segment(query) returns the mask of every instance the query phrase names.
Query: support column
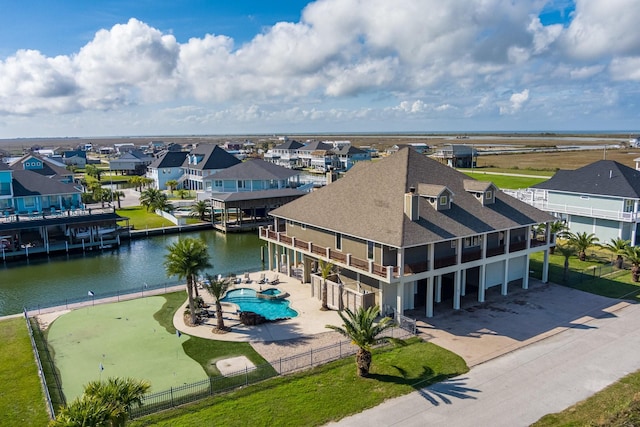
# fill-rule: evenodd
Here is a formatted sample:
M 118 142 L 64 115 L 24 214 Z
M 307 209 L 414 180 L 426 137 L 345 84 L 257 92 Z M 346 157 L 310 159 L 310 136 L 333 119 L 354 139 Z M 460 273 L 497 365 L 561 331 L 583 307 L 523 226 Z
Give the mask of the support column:
M 287 248 L 286 251 L 287 272 L 287 276 L 290 277 L 292 276 L 291 257 L 291 250 Z
M 549 249 L 545 249 L 543 253 L 543 257 L 542 276 L 542 282 L 544 283 L 548 283 L 549 265 Z
M 504 267 L 504 277 L 501 289 L 501 295 L 506 296 L 508 293 L 508 282 L 509 262 L 509 258 L 506 258 L 504 262 L 505 262 Z
M 486 282 L 486 264 L 483 264 L 480 266 L 479 277 L 478 301 L 479 302 L 484 302 L 485 300 Z
M 402 280 L 397 284 L 396 289 L 396 309 L 399 314 L 403 314 L 403 303 L 405 284 Z
M 440 303 L 442 299 L 441 300 L 442 281 L 442 277 L 443 276 L 439 275 L 434 277 L 436 282 L 435 287 L 436 288 L 435 293 L 435 301 L 436 303 Z
M 461 282 L 461 278 L 462 276 L 460 270 L 454 273 L 455 277 L 454 278 L 454 292 L 453 309 L 455 310 L 459 310 L 460 308 Z
M 466 294 L 466 281 L 467 271 L 466 269 L 462 269 L 461 272 L 461 295 L 463 298 Z
M 427 280 L 427 289 L 426 308 L 426 312 L 425 314 L 427 318 L 429 318 L 433 317 L 434 295 L 433 277 L 428 277 Z
M 528 252 L 525 256 L 525 273 L 523 279 L 522 288 L 524 289 L 528 289 L 529 287 L 529 277 L 530 271 L 529 269 L 530 255 Z
M 268 245 L 268 269 L 271 270 L 272 270 L 273 263 L 272 244 L 273 244 L 272 242 L 268 242 L 267 247 Z
M 275 262 L 276 272 L 280 272 L 281 261 L 280 252 L 280 247 L 277 243 L 275 246 Z

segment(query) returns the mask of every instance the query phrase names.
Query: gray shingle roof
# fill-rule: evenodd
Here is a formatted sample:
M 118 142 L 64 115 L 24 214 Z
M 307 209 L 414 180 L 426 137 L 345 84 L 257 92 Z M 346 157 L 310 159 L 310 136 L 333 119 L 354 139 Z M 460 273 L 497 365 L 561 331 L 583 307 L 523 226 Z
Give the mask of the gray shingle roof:
M 228 168 L 241 162 L 240 160 L 217 145 L 207 144 L 202 144 L 192 150 L 189 154 L 195 154 L 199 156 L 203 156 L 203 160 L 196 164 L 188 164 L 188 157 L 184 160 L 183 165 L 184 168 L 188 168 L 202 170 L 218 170 Z
M 633 198 L 640 198 L 640 172 L 634 169 L 611 160 L 601 160 L 575 170 L 559 170 L 553 177 L 548 180 L 533 186 L 535 188 L 568 192 L 582 194 L 602 195 Z
M 212 193 L 210 197 L 213 200 L 229 202 L 234 201 L 255 200 L 291 196 L 302 196 L 306 194 L 296 189 L 286 188 L 284 189 L 279 189 L 255 191 L 250 191 L 230 193 Z
M 75 193 L 81 193 L 71 184 L 63 183 L 55 179 L 42 176 L 34 171 L 24 170 L 14 170 L 12 174 L 13 178 L 12 184 L 13 186 L 14 197 L 18 197 L 42 195 L 51 195 Z
M 185 160 L 188 153 L 183 151 L 166 151 L 153 161 L 149 166 L 149 168 L 174 168 L 181 167 Z
M 56 162 L 43 156 L 39 156 L 32 153 L 24 156 L 10 164 L 9 167 L 15 171 L 20 170 L 24 170 L 24 161 L 30 157 L 34 157 L 43 162 L 43 169 L 30 169 L 34 172 L 40 175 L 51 177 L 55 176 L 62 177 L 69 176 L 73 174 L 65 168 L 57 165 Z
M 267 162 L 260 159 L 256 159 L 243 162 L 218 172 L 212 176 L 216 179 L 260 180 L 280 180 L 287 179 L 294 176 L 299 175 L 298 171 L 282 167 L 273 163 Z
M 333 146 L 329 144 L 319 141 L 312 141 L 307 144 L 299 148 L 298 151 L 312 152 L 315 151 L 324 151 L 333 150 Z
M 296 150 L 303 146 L 303 144 L 297 141 L 293 140 L 290 140 L 274 147 L 274 149 L 283 150 Z
M 497 192 L 495 203 L 485 206 L 472 194 L 464 190 L 464 181 L 467 176 L 432 159 L 426 157 L 409 148 L 405 148 L 393 155 L 374 163 L 363 162 L 356 165 L 341 179 L 271 212 L 275 216 L 397 247 L 412 246 L 458 237 L 470 236 L 485 232 L 541 223 L 554 220 L 552 216 L 501 192 Z M 421 183 L 445 186 L 455 194 L 450 210 L 435 211 L 426 200 L 419 201 L 419 221 L 412 221 L 404 213 L 404 195 L 412 187 L 418 188 Z

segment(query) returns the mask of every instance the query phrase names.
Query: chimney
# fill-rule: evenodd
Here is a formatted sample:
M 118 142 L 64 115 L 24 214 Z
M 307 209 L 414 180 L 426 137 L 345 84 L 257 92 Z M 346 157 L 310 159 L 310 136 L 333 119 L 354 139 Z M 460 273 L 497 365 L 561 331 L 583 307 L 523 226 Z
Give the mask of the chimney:
M 419 218 L 419 196 L 415 192 L 415 187 L 410 187 L 409 192 L 404 195 L 404 213 L 408 216 L 411 221 L 417 221 Z

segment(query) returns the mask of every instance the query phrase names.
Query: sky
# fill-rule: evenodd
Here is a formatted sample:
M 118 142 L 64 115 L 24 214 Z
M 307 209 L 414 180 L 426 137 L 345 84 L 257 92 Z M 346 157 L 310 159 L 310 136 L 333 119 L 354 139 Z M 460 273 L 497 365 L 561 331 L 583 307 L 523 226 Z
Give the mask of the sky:
M 636 34 L 640 15 L 639 0 L 331 0 L 234 0 L 99 0 L 26 0 L 3 2 L 0 15 L 0 138 L 168 135 L 511 131 L 634 131 L 640 128 L 640 37 Z

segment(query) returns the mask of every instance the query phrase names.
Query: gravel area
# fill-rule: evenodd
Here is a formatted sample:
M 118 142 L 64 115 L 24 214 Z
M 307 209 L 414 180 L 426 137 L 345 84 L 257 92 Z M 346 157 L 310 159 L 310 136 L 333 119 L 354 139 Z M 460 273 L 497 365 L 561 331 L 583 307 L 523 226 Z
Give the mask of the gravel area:
M 265 342 L 251 342 L 252 347 L 266 360 L 271 362 L 305 353 L 311 350 L 318 350 L 325 347 L 337 344 L 342 341 L 344 346 L 350 345 L 348 340 L 336 332 L 331 331 L 313 335 L 307 337 L 289 340 L 284 340 Z

